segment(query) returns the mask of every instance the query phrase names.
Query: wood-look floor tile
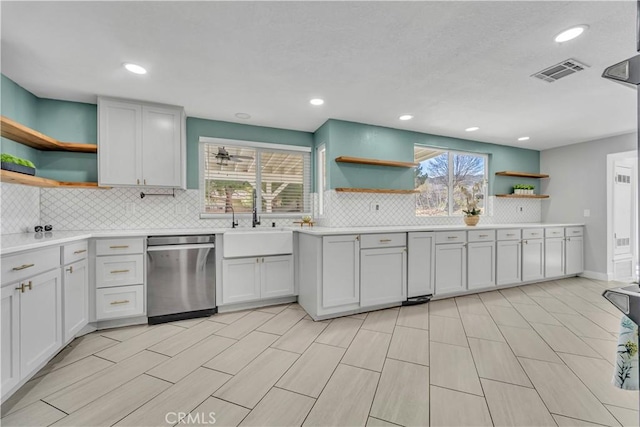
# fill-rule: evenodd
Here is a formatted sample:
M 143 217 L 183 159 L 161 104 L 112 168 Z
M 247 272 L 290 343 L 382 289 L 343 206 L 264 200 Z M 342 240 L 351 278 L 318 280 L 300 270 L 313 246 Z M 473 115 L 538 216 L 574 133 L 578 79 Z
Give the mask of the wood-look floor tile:
M 395 326 L 399 311 L 396 307 L 388 309 L 371 312 L 368 315 L 361 328 L 363 329 L 391 334 Z
M 454 298 L 443 299 L 429 302 L 429 311 L 430 315 L 435 315 L 439 316 L 448 317 L 459 318 L 460 316 Z
M 573 295 L 571 292 L 564 288 L 559 284 L 555 281 L 549 281 L 542 283 L 538 284 L 538 286 L 548 293 L 554 296 L 563 295 L 569 295 L 569 296 Z
M 341 317 L 333 320 L 321 334 L 317 337 L 316 342 L 339 347 L 346 348 L 350 345 L 361 326 L 364 320 L 347 317 Z
M 571 370 L 566 366 L 560 364 L 521 358 L 520 362 L 546 405 L 552 413 L 606 425 L 615 425 L 616 422 L 607 410 Z
M 365 320 L 368 314 L 369 313 L 365 312 L 363 313 L 358 313 L 347 317 L 361 320 Z
M 624 407 L 633 410 L 638 410 L 639 395 L 639 391 L 624 390 L 617 388 L 611 383 L 612 369 L 610 364 L 604 360 L 575 355 L 559 353 L 559 355 L 567 365 L 573 372 L 602 403 Z
M 304 311 L 305 311 L 303 307 L 298 303 L 291 303 L 288 307 L 288 308 L 293 309 Z
M 459 312 L 461 315 L 468 314 L 482 315 L 489 316 L 489 313 L 486 308 L 481 299 L 476 295 L 466 295 L 468 296 L 458 297 L 454 298 Z
M 166 339 L 148 348 L 149 350 L 163 354 L 172 357 L 192 346 L 200 342 L 217 331 L 226 326 L 221 323 L 203 321 L 171 337 L 170 339 Z
M 317 343 L 313 343 L 277 383 L 276 386 L 285 389 L 316 398 L 318 397 L 339 363 L 345 353 L 344 349 Z
M 301 425 L 314 404 L 315 399 L 285 390 L 273 387 L 244 420 L 241 424 L 243 426 L 266 427 L 296 427 Z
M 96 332 L 105 337 L 122 342 L 139 335 L 150 330 L 158 327 L 158 325 L 153 325 L 143 324 L 141 325 L 137 325 L 118 328 L 103 330 Z
M 524 427 L 539 426 L 554 426 L 556 425 L 551 415 L 540 398 L 536 390 L 520 386 L 482 379 L 482 386 L 486 395 L 486 399 L 493 421 L 496 426 L 520 426 Z
M 275 305 L 263 307 L 256 308 L 255 311 L 259 311 L 274 314 L 279 314 L 290 306 L 290 304 L 282 304 L 278 305 Z
M 179 327 L 168 325 L 161 325 L 136 336 L 135 339 L 130 339 L 96 353 L 96 356 L 115 362 L 120 362 L 158 343 L 185 330 Z
M 561 325 L 561 323 L 553 316 L 541 307 L 537 305 L 523 304 L 519 304 L 515 303 L 517 304 L 513 304 L 514 308 L 529 322 L 533 322 L 537 323 L 553 325 Z
M 530 297 L 537 296 L 547 297 L 551 295 L 549 294 L 541 288 L 535 284 L 528 284 L 517 288 L 523 291 L 526 295 Z
M 151 352 L 145 350 L 126 360 L 111 366 L 44 398 L 44 401 L 65 412 L 70 413 L 92 402 L 113 390 L 117 389 L 127 382 L 140 375 L 147 370 L 167 360 L 166 356 Z
M 429 368 L 411 363 L 387 359 L 382 372 L 370 413 L 371 416 L 397 424 L 408 426 L 429 424 Z
M 488 292 L 483 292 L 478 294 L 479 297 L 486 306 L 492 305 L 495 306 L 508 307 L 512 307 L 511 303 L 498 291 L 490 291 Z
M 120 421 L 115 425 L 122 426 L 150 426 L 173 425 L 170 418 L 167 424 L 166 412 L 189 413 L 204 401 L 215 391 L 232 377 L 223 373 L 203 368 L 200 368 L 177 383 L 171 386 Z
M 430 347 L 430 364 L 431 384 L 451 389 L 483 396 L 483 393 L 470 349 L 464 347 L 446 344 L 431 342 Z
M 340 364 L 318 399 L 303 425 L 308 426 L 362 426 L 366 423 L 379 379 L 380 374 L 369 370 Z
M 599 358 L 599 355 L 579 338 L 564 326 L 559 326 L 535 323 L 530 323 L 536 331 L 553 350 L 557 352 L 561 352 Z
M 246 336 L 252 331 L 265 323 L 275 316 L 269 313 L 257 312 L 254 311 L 242 317 L 224 328 L 220 329 L 216 334 L 227 338 L 240 339 Z
M 477 338 L 505 342 L 496 324 L 490 316 L 467 314 L 461 314 L 461 316 L 465 331 L 467 336 Z
M 369 417 L 367 420 L 366 427 L 395 427 L 398 425 L 389 422 L 372 417 Z
M 598 312 L 603 311 L 592 303 L 585 300 L 574 294 L 570 294 L 568 295 L 556 295 L 556 298 L 563 302 L 567 305 L 575 310 L 580 313 L 593 312 L 593 311 Z
M 533 387 L 509 346 L 509 344 L 492 341 L 469 338 L 469 343 L 479 377 L 529 387 Z
M 551 414 L 559 427 L 601 427 L 601 425 L 592 423 L 582 420 L 566 417 L 559 415 Z
M 613 333 L 617 335 L 620 331 L 620 326 L 621 316 L 619 315 L 615 316 L 607 312 L 590 312 L 585 314 L 585 316 L 600 327 L 608 332 Z
M 165 381 L 145 375 L 140 375 L 122 386 L 106 394 L 99 399 L 81 408 L 55 424 L 56 427 L 67 426 L 71 427 L 76 426 L 111 426 L 155 397 L 171 386 L 171 384 Z
M 613 365 L 617 358 L 617 341 L 594 339 L 585 337 L 581 337 L 581 340 L 588 344 L 591 348 L 595 350 L 602 358 L 608 362 Z
M 425 330 L 405 327 L 400 326 L 396 326 L 391 341 L 387 356 L 389 358 L 429 366 L 429 331 Z
M 349 365 L 381 372 L 387 352 L 392 336 L 389 334 L 361 329 L 357 334 L 353 342 L 347 351 L 343 358 L 342 363 Z
M 243 310 L 241 311 L 237 311 L 221 313 L 218 313 L 210 317 L 209 320 L 225 324 L 231 324 L 245 316 L 249 314 L 252 310 Z
M 563 363 L 562 361 L 546 342 L 538 335 L 536 331 L 531 329 L 525 330 L 519 328 L 504 326 L 498 326 L 504 337 L 516 356 L 558 363 Z
M 429 333 L 430 337 L 430 341 L 456 345 L 468 347 L 467 339 L 462 322 L 459 318 L 435 316 L 430 316 L 430 329 Z
M 582 315 L 562 314 L 555 314 L 555 317 L 565 326 L 575 334 L 581 337 L 586 337 L 590 338 L 614 340 L 609 333 Z M 590 315 L 585 312 L 586 317 Z
M 218 427 L 237 427 L 243 419 L 247 416 L 250 410 L 246 408 L 212 397 L 210 397 L 197 407 L 191 413 L 191 420 L 185 418 L 184 423 L 179 423 L 178 426 L 187 426 L 191 427 L 196 426 L 211 426 L 212 424 Z M 215 422 L 210 419 L 210 415 L 214 418 Z
M 263 332 L 280 335 L 283 335 L 297 323 L 307 315 L 303 310 L 285 309 L 278 313 L 274 317 L 255 330 Z
M 429 304 L 420 304 L 418 305 L 401 307 L 397 318 L 396 325 L 421 329 L 429 329 Z
M 627 427 L 639 427 L 639 416 L 638 411 L 619 407 L 610 405 L 604 405 L 609 411 L 617 420 L 622 426 Z
M 257 404 L 280 378 L 293 364 L 299 356 L 290 352 L 270 348 L 266 350 L 245 368 L 217 391 L 213 394 L 216 397 L 249 408 L 254 408 Z
M 508 326 L 521 328 L 530 329 L 531 327 L 527 321 L 519 314 L 517 310 L 512 307 L 506 307 L 490 305 L 486 307 L 497 325 L 502 326 Z
M 491 418 L 485 398 L 435 386 L 431 386 L 430 393 L 430 401 L 431 411 L 430 418 L 431 420 L 430 425 L 435 427 L 442 426 L 484 426 L 489 427 L 493 426 Z
M 187 319 L 171 322 L 169 322 L 170 325 L 182 327 L 187 329 L 192 327 L 204 321 L 209 320 L 210 315 L 209 317 L 202 317 Z
M 239 372 L 277 340 L 279 336 L 254 331 L 219 354 L 203 365 L 208 368 L 228 373 L 234 375 Z
M 67 414 L 41 401 L 35 401 L 35 402 L 19 410 L 14 412 L 7 416 L 0 419 L 0 424 L 5 427 L 34 426 L 47 426 L 54 423 L 67 415 Z
M 293 327 L 276 341 L 271 347 L 298 353 L 303 353 L 314 341 L 327 326 L 327 325 L 323 323 L 305 320 L 301 320 Z
M 218 355 L 237 342 L 232 339 L 213 335 L 207 338 L 177 355 L 152 368 L 146 372 L 150 375 L 174 383 L 182 379 L 217 355 Z
M 548 312 L 551 313 L 577 314 L 577 312 L 556 298 L 552 296 L 546 297 L 533 297 L 531 298 Z
M 113 363 L 93 356 L 89 356 L 74 363 L 54 371 L 44 376 L 30 380 L 13 394 L 7 401 L 2 404 L 2 416 L 6 415 L 25 407 L 36 401 L 48 396 L 100 371 L 104 370 L 114 365 Z
M 510 288 L 500 290 L 500 292 L 510 303 L 515 304 L 524 304 L 537 305 L 534 301 L 520 289 L 516 287 Z

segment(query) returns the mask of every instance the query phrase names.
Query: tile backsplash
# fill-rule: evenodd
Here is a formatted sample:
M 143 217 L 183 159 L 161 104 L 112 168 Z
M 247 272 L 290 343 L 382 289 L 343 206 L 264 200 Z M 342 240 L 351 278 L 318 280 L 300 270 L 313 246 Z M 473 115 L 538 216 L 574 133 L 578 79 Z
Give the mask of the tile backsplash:
M 24 232 L 28 230 L 33 232 L 33 227 L 40 224 L 40 188 L 15 184 L 3 183 L 0 186 L 0 230 L 2 234 L 6 234 Z

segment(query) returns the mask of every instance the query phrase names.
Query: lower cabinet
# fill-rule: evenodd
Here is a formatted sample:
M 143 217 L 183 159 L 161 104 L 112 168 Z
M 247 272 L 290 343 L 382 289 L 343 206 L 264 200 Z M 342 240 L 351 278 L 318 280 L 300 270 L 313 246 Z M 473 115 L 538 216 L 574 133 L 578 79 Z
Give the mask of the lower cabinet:
M 365 307 L 398 302 L 406 299 L 407 277 L 407 252 L 405 247 L 393 247 L 391 248 L 365 249 L 360 250 L 360 266 L 361 270 L 360 279 L 360 303 L 361 307 Z
M 544 247 L 544 239 L 525 239 L 522 243 L 522 281 L 530 281 L 544 278 L 544 260 L 545 256 Z
M 89 315 L 88 264 L 86 259 L 68 265 L 63 268 L 63 310 L 64 314 L 63 325 L 64 330 L 63 335 L 63 341 L 67 342 L 73 338 L 82 328 L 88 324 Z
M 142 315 L 144 312 L 144 285 L 100 288 L 96 290 L 96 316 L 97 320 L 105 320 L 129 317 Z
M 435 294 L 440 295 L 450 293 L 459 292 L 466 289 L 466 284 L 467 272 L 466 274 L 467 260 L 466 243 L 455 243 L 451 244 L 436 244 L 436 253 L 435 258 L 436 262 L 435 283 Z
M 223 260 L 221 304 L 227 304 L 252 301 L 261 299 L 294 295 L 293 268 L 293 259 L 292 255 L 240 258 Z
M 285 255 L 283 256 L 274 256 L 264 257 L 261 259 L 260 298 L 269 298 L 295 295 L 293 276 L 293 260 L 291 255 Z
M 322 307 L 329 308 L 360 303 L 360 240 L 358 235 L 344 235 L 340 236 L 323 236 L 322 249 Z
M 408 258 L 407 297 L 411 298 L 428 295 L 434 293 L 435 269 L 434 270 L 435 250 L 435 232 L 409 232 L 407 240 L 408 250 Z
M 496 245 L 494 241 L 486 241 L 484 242 L 473 242 L 468 244 L 468 261 L 467 284 L 469 290 L 489 287 L 496 285 L 495 272 Z
M 565 262 L 565 249 L 564 251 L 565 243 L 564 238 L 554 238 L 545 238 L 545 273 L 544 275 L 546 278 L 563 276 L 565 268 L 564 266 Z
M 1 340 L 0 344 L 1 358 L 1 369 L 0 373 L 1 377 L 0 388 L 3 394 L 18 384 L 21 378 L 20 373 L 20 291 L 15 289 L 14 285 L 9 285 L 1 288 L 1 304 L 0 308 L 1 324 Z
M 584 271 L 583 258 L 584 247 L 583 236 L 576 237 L 570 236 L 566 237 L 565 248 L 565 275 L 574 275 Z
M 521 244 L 520 240 L 509 240 L 505 241 L 498 241 L 496 244 L 496 284 L 499 285 L 515 283 L 522 281 L 521 268 Z

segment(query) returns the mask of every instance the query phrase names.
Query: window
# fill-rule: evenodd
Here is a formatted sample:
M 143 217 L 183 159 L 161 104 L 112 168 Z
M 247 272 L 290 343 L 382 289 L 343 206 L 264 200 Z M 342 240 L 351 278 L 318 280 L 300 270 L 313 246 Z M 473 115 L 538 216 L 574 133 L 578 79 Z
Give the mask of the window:
M 466 202 L 461 190 L 461 186 L 470 190 L 476 183 L 482 188 L 478 197 L 478 207 L 484 211 L 486 196 L 486 189 L 488 161 L 487 155 L 443 150 L 419 145 L 414 145 L 414 161 L 419 164 L 415 173 L 415 187 L 418 192 L 416 199 L 416 216 L 445 216 L 462 215 L 462 210 L 466 208 Z
M 321 144 L 316 150 L 317 154 L 316 159 L 316 168 L 317 172 L 316 189 L 318 196 L 318 214 L 323 216 L 324 212 L 324 192 L 326 189 L 326 148 L 325 144 Z
M 300 214 L 309 212 L 310 172 L 310 149 L 305 147 L 292 147 L 284 145 L 218 139 L 201 137 L 200 157 L 201 161 L 201 191 L 204 214 L 242 213 L 252 213 L 255 192 L 255 205 L 260 214 Z

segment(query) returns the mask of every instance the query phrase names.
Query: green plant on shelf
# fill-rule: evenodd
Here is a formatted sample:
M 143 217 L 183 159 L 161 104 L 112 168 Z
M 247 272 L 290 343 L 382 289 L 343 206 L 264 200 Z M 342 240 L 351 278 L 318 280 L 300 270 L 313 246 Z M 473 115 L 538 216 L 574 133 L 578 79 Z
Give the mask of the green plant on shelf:
M 4 153 L 0 154 L 0 161 L 2 162 L 15 164 L 33 168 L 35 168 L 35 165 L 31 161 L 24 159 L 19 158 L 10 154 L 9 154 Z

